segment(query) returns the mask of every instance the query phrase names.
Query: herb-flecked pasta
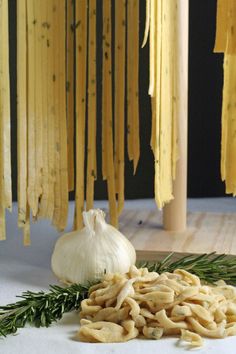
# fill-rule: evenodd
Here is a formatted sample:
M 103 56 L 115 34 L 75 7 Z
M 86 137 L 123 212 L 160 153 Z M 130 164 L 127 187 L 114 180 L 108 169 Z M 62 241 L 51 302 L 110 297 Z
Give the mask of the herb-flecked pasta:
M 138 269 L 133 265 L 127 274 L 106 274 L 100 284 L 90 287 L 89 297 L 81 302 L 81 326 L 77 334 L 79 340 L 87 342 L 123 342 L 138 337 L 157 340 L 166 335 L 176 334 L 192 347 L 198 347 L 203 345 L 203 337 L 216 338 L 223 338 L 230 335 L 236 335 L 236 309 L 235 305 L 236 295 L 235 288 L 226 284 L 222 281 L 214 285 L 203 285 L 197 276 L 181 269 L 176 269 L 173 273 L 165 272 L 161 274 L 150 272 L 145 268 Z

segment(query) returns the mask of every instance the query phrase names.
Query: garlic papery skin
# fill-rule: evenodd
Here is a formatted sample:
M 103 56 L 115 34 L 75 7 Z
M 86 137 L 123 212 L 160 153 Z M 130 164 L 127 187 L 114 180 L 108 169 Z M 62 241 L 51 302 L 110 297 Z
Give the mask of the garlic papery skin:
M 65 234 L 57 240 L 52 256 L 51 262 L 52 270 L 59 280 L 66 283 L 85 283 L 89 281 L 95 281 L 101 279 L 104 273 L 125 273 L 129 271 L 130 267 L 136 263 L 136 253 L 134 248 L 127 238 L 115 228 L 105 222 L 105 214 L 101 209 L 96 209 L 83 212 L 84 229 Z

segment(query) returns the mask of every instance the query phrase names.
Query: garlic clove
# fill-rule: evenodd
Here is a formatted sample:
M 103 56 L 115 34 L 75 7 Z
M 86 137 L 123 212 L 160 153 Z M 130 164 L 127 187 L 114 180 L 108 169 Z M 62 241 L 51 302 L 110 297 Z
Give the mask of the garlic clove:
M 105 218 L 105 213 L 101 210 L 97 209 L 83 212 L 83 216 L 85 227 L 81 230 L 74 231 L 61 236 L 56 243 L 52 256 L 51 264 L 54 274 L 62 281 L 66 283 L 84 283 L 87 281 L 93 281 L 101 279 L 104 273 L 125 273 L 129 271 L 130 267 L 136 263 L 136 253 L 134 248 L 127 238 L 120 232 L 112 226 L 106 223 Z

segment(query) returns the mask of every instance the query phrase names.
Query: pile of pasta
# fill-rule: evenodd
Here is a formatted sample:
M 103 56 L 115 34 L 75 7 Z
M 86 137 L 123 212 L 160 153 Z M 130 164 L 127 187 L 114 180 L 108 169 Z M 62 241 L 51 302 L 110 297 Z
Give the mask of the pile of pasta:
M 165 335 L 177 335 L 191 346 L 202 346 L 204 337 L 215 338 L 222 338 L 229 336 L 236 335 L 236 292 L 235 288 L 220 281 L 213 286 L 201 284 L 199 277 L 179 268 L 172 273 L 167 272 L 160 274 L 153 272 L 149 272 L 147 268 L 137 268 L 133 265 L 127 274 L 106 274 L 101 283 L 90 287 L 89 298 L 83 300 L 81 304 L 80 321 L 81 326 L 76 337 L 81 341 L 90 342 L 123 342 L 138 337 L 152 339 L 159 339 Z
M 236 4 L 235 0 L 218 0 L 217 5 L 217 12 L 216 35 L 214 52 L 219 53 L 224 53 L 224 77 L 222 107 L 222 119 L 221 142 L 221 176 L 226 185 L 226 193 L 232 193 L 235 197 L 236 193 L 236 165 L 235 161 L 236 151 L 236 122 L 235 118 L 236 112 L 236 90 L 235 90 L 236 74 Z

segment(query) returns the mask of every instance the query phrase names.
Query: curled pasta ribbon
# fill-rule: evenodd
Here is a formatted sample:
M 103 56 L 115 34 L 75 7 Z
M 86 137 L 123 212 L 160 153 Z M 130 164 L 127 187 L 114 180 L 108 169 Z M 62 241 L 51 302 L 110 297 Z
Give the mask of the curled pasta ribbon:
M 188 330 L 181 329 L 181 339 L 191 343 L 191 346 L 196 347 L 202 346 L 203 345 L 203 341 L 202 337 L 198 334 Z
M 162 337 L 163 333 L 163 328 L 157 327 L 150 327 L 144 326 L 143 329 L 143 333 L 146 338 L 153 339 L 160 339 Z
M 104 308 L 100 310 L 100 311 L 96 313 L 95 317 L 93 318 L 94 322 L 102 321 L 107 320 L 107 319 L 112 313 L 113 315 L 115 311 L 116 312 L 113 307 L 106 307 L 108 308 Z
M 186 329 L 188 328 L 188 324 L 186 322 L 182 321 L 176 323 L 169 319 L 166 314 L 166 312 L 164 309 L 156 313 L 155 317 L 163 328 L 170 329 L 175 328 Z
M 179 295 L 176 299 L 177 301 L 182 302 L 189 298 L 192 298 L 197 295 L 198 297 L 199 295 L 199 287 L 193 286 L 189 286 L 191 287 L 186 287 Z
M 225 329 L 225 336 L 231 336 L 236 335 L 236 323 L 233 324 Z
M 121 281 L 120 283 L 113 285 L 109 290 L 107 289 L 102 295 L 96 296 L 96 303 L 100 305 L 102 305 L 104 302 L 112 297 L 117 296 L 118 294 L 121 290 L 123 285 Z
M 221 325 L 215 329 L 211 330 L 206 328 L 199 323 L 195 318 L 189 316 L 188 321 L 191 325 L 193 329 L 194 330 L 198 333 L 204 336 L 212 338 L 223 338 L 225 335 L 223 326 Z
M 81 305 L 82 313 L 91 314 L 95 313 L 102 309 L 102 307 L 101 306 L 93 305 L 91 304 L 91 300 L 89 299 L 84 299 L 81 303 Z
M 236 303 L 228 303 L 227 305 L 227 309 L 226 314 L 229 315 L 236 315 Z
M 182 276 L 182 280 L 183 280 L 192 285 L 197 286 L 201 286 L 200 279 L 195 275 L 190 273 L 185 270 L 182 269 L 178 269 L 173 272 L 173 273 Z
M 155 315 L 153 315 L 150 311 L 145 308 L 141 308 L 143 309 L 140 309 L 140 314 L 147 318 L 148 319 L 154 319 Z
M 179 294 L 184 290 L 184 286 L 177 282 L 176 280 L 172 279 L 166 279 L 164 282 L 164 284 L 174 291 L 175 291 L 175 293 Z
M 175 305 L 172 309 L 171 314 L 172 318 L 174 316 L 183 316 L 185 317 L 192 316 L 192 312 L 190 307 L 189 304 L 185 304 L 187 305 Z
M 206 322 L 211 322 L 213 321 L 213 317 L 209 312 L 208 310 L 207 310 L 202 306 L 198 304 L 186 303 L 184 303 L 185 306 L 189 306 L 189 307 L 193 314 L 194 314 L 200 319 L 204 320 Z
M 117 308 L 118 310 L 121 306 L 124 300 L 129 296 L 134 295 L 133 282 L 134 284 L 135 279 L 132 279 L 128 280 L 122 289 L 117 298 L 116 310 Z
M 225 314 L 221 309 L 217 308 L 216 309 L 214 315 L 214 319 L 216 323 L 219 323 L 226 319 L 226 315 Z
M 129 297 L 128 296 L 125 300 L 125 301 L 129 306 L 130 304 L 131 309 L 130 313 L 131 317 L 135 320 L 140 314 L 140 307 L 138 303 L 133 299 Z
M 227 299 L 229 299 L 236 298 L 235 293 L 235 288 L 233 286 L 225 285 L 223 286 L 218 286 L 212 290 L 214 294 L 217 294 L 222 295 Z
M 123 323 L 123 326 L 114 323 L 102 321 L 98 321 L 100 322 L 91 323 L 83 325 L 80 330 L 78 334 L 77 338 L 83 341 L 96 343 L 97 342 L 107 343 L 122 342 L 129 340 L 136 337 L 138 335 L 138 331 L 135 327 L 133 321 L 127 321 Z
M 110 315 L 108 316 L 106 320 L 112 322 L 117 323 L 121 323 L 123 320 L 128 318 L 128 314 L 130 309 L 128 308 L 130 307 L 124 307 L 116 311 L 114 308 L 114 312 Z

